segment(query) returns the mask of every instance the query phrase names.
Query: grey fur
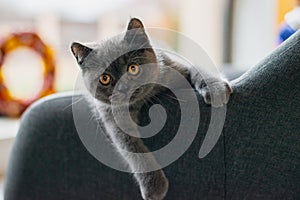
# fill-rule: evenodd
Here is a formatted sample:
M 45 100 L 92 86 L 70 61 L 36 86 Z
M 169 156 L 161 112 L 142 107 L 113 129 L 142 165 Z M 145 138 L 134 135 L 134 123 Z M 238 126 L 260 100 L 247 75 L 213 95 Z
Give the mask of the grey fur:
M 122 104 L 125 96 L 124 89 L 128 91 L 135 86 L 126 84 L 126 78 L 120 83 L 116 84 L 127 71 L 128 65 L 133 63 L 141 66 L 141 72 L 138 76 L 133 78 L 128 76 L 127 78 L 137 80 L 142 79 L 152 81 L 163 79 L 168 82 L 177 82 L 168 75 L 168 70 L 167 66 L 177 70 L 180 73 L 195 87 L 204 98 L 205 102 L 210 103 L 214 106 L 220 106 L 228 102 L 230 94 L 232 91 L 227 81 L 215 76 L 207 76 L 205 82 L 201 74 L 194 71 L 192 69 L 172 60 L 168 55 L 161 51 L 154 50 L 151 46 L 150 42 L 145 32 L 142 22 L 138 19 L 132 18 L 129 23 L 124 37 L 116 37 L 103 42 L 99 44 L 89 45 L 83 45 L 79 43 L 72 43 L 71 49 L 81 69 L 85 85 L 91 95 L 90 98 L 92 107 L 95 108 L 95 114 L 97 118 L 101 119 L 108 135 L 113 144 L 131 170 L 139 185 L 143 199 L 150 200 L 160 200 L 164 198 L 168 190 L 168 181 L 162 169 L 160 170 L 144 173 L 139 173 L 146 166 L 157 166 L 158 164 L 155 159 L 151 154 L 144 154 L 148 157 L 142 161 L 137 154 L 131 154 L 127 152 L 146 153 L 150 152 L 139 137 L 133 137 L 123 132 L 116 123 L 112 110 L 112 106 L 117 106 L 118 113 L 122 114 L 126 106 Z M 165 89 L 163 87 L 152 85 L 145 85 L 134 92 L 129 103 L 130 113 L 133 121 L 138 122 L 138 117 L 141 105 L 149 98 Z M 99 77 L 104 73 L 111 75 L 112 81 L 109 85 L 103 86 L 99 81 Z M 139 136 L 138 130 L 136 126 L 130 126 L 131 135 Z M 226 91 L 226 97 L 217 96 L 222 93 L 219 91 Z M 113 99 L 120 103 L 117 105 L 112 105 Z M 207 85 L 208 83 L 214 87 L 208 89 Z M 113 96 L 113 91 L 117 85 L 121 88 L 116 88 Z M 123 124 L 127 124 L 126 119 Z M 214 100 L 212 103 L 212 94 Z

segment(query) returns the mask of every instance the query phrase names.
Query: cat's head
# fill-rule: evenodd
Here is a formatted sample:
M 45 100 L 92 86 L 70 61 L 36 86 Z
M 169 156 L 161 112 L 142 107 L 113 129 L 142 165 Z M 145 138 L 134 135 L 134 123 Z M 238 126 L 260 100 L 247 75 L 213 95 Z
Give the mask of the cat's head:
M 159 68 L 157 64 L 157 58 L 141 21 L 137 18 L 133 18 L 129 21 L 125 35 L 120 35 L 97 44 L 91 45 L 85 45 L 75 42 L 71 46 L 71 50 L 81 69 L 85 85 L 91 94 L 98 100 L 110 104 L 112 101 L 123 102 L 128 98 L 131 92 L 130 103 L 143 99 L 150 93 L 153 88 L 153 84 L 148 84 L 141 87 L 137 87 L 142 82 L 155 82 L 159 75 Z

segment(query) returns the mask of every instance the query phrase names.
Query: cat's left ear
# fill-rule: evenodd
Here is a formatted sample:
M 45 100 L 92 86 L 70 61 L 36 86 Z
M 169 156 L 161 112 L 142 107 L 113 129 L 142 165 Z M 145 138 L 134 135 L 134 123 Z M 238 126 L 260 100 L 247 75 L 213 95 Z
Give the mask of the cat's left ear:
M 125 40 L 130 43 L 135 42 L 141 42 L 144 44 L 150 43 L 143 24 L 142 21 L 137 18 L 131 18 L 128 24 L 127 29 L 125 36 Z
M 87 57 L 92 50 L 92 49 L 79 43 L 75 42 L 74 41 L 71 45 L 71 50 L 73 54 L 76 59 L 78 64 L 81 65 L 86 57 Z

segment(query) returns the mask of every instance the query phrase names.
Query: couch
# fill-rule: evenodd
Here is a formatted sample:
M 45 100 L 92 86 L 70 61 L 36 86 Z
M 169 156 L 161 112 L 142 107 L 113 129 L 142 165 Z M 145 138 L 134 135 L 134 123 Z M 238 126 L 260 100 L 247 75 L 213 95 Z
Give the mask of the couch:
M 198 154 L 210 122 L 211 108 L 203 102 L 202 98 L 198 96 L 201 119 L 196 137 L 189 148 L 180 158 L 170 165 L 164 168 L 165 173 L 169 180 L 169 190 L 165 199 L 179 200 L 200 199 L 299 199 L 300 195 L 300 33 L 298 32 L 240 77 L 231 81 L 234 92 L 227 106 L 227 115 L 221 136 L 212 151 L 206 157 L 199 159 Z M 138 186 L 132 178 L 132 174 L 111 169 L 94 158 L 84 146 L 78 136 L 72 113 L 72 99 L 82 99 L 81 94 L 63 93 L 46 97 L 33 104 L 22 117 L 20 128 L 13 147 L 6 176 L 4 200 L 58 200 L 62 199 L 85 200 L 128 200 L 141 199 Z M 167 132 L 173 132 L 180 116 L 180 108 L 164 96 L 159 99 L 166 105 L 168 114 L 168 122 L 163 129 Z M 166 134 L 160 134 L 159 138 L 155 137 L 144 140 L 149 149 L 156 149 L 166 144 L 172 135 Z M 83 102 L 82 112 L 90 110 Z

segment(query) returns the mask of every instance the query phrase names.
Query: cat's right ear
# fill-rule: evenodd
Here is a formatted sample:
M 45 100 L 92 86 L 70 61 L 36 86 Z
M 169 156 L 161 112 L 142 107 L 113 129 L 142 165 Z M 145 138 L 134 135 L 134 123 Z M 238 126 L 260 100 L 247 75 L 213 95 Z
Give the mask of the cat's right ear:
M 143 46 L 148 45 L 149 45 L 149 40 L 147 35 L 143 24 L 141 20 L 137 18 L 131 18 L 128 24 L 126 33 L 124 39 L 129 43 L 133 43 L 133 42 L 138 44 L 142 44 Z
M 71 45 L 71 50 L 73 54 L 76 59 L 78 64 L 81 65 L 86 57 L 87 57 L 92 50 L 92 49 L 79 43 L 75 42 L 74 41 Z

